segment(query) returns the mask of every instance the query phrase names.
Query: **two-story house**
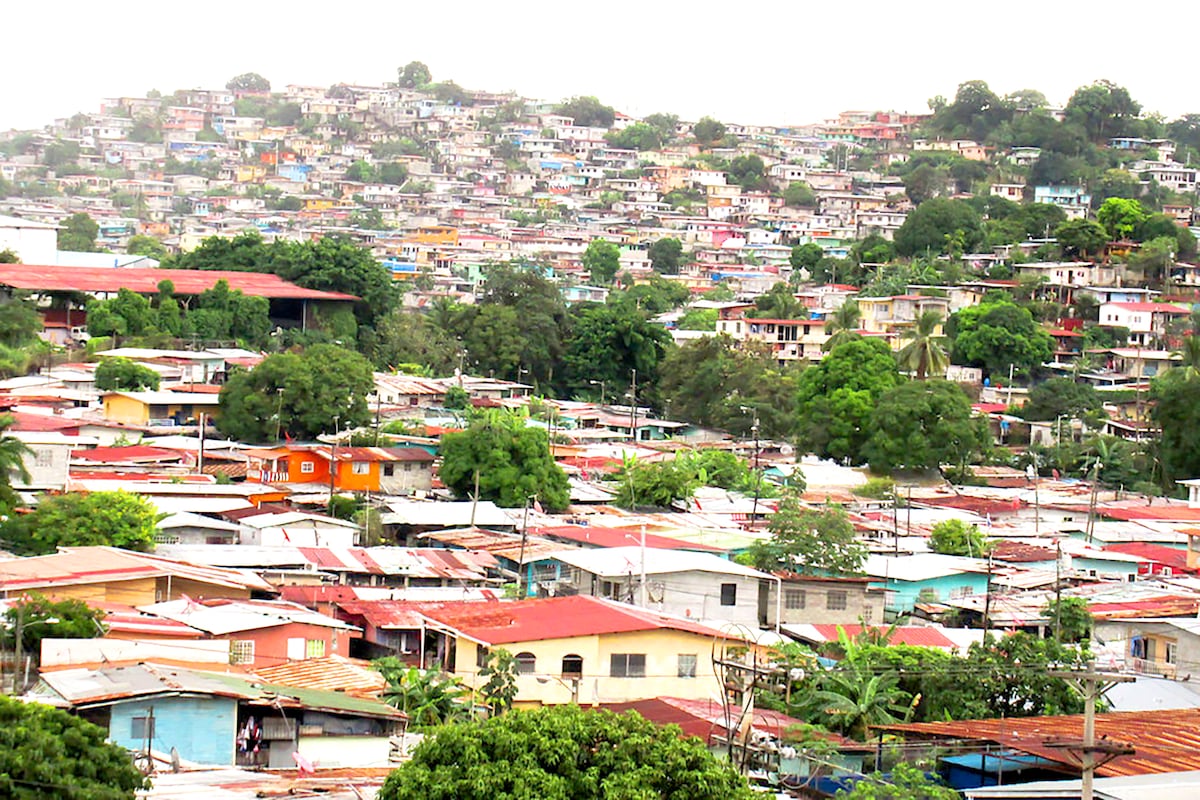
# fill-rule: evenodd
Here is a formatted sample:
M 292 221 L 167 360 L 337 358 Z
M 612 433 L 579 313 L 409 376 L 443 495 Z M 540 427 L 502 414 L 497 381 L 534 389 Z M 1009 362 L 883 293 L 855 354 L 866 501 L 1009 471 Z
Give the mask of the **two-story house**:
M 1166 337 L 1168 323 L 1172 318 L 1185 317 L 1191 312 L 1182 306 L 1165 303 L 1139 302 L 1110 302 L 1101 304 L 1099 311 L 1099 325 L 1106 327 L 1122 327 L 1130 330 L 1129 344 L 1145 347 L 1152 347 Z

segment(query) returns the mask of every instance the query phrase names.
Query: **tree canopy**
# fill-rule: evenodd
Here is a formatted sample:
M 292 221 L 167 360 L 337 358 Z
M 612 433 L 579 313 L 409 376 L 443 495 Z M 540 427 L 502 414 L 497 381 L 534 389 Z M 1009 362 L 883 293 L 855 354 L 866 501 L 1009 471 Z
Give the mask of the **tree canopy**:
M 0 628 L 0 644 L 8 648 L 13 645 L 19 618 L 22 626 L 21 647 L 26 653 L 39 654 L 41 639 L 87 639 L 102 635 L 105 629 L 102 625 L 105 615 L 103 610 L 90 608 L 83 600 L 73 599 L 52 601 L 42 595 L 34 593 L 10 605 L 3 614 L 5 626 Z
M 229 377 L 219 394 L 220 414 L 216 420 L 217 427 L 224 433 L 236 439 L 253 442 L 273 442 L 285 433 L 295 438 L 309 440 L 332 431 L 365 425 L 371 419 L 366 398 L 373 391 L 374 379 L 370 363 L 358 353 L 334 345 L 320 344 L 308 348 L 300 353 L 287 352 L 270 355 L 251 370 L 236 370 Z
M 400 88 L 415 89 L 429 84 L 432 80 L 431 70 L 422 62 L 415 60 L 398 69 L 398 84 Z
M 805 507 L 794 494 L 787 494 L 780 501 L 776 511 L 768 520 L 770 538 L 756 543 L 747 551 L 749 560 L 756 568 L 770 572 L 782 570 L 803 574 L 823 574 L 827 573 L 851 575 L 860 573 L 867 554 L 867 548 L 857 541 L 857 535 L 845 510 L 839 506 L 832 505 L 816 510 Z
M 582 257 L 583 266 L 588 270 L 592 283 L 599 285 L 607 285 L 611 284 L 620 267 L 620 250 L 617 245 L 606 240 L 597 238 L 590 241 Z
M 936 254 L 948 251 L 954 241 L 958 240 L 960 252 L 972 252 L 983 240 L 983 229 L 981 217 L 970 204 L 964 201 L 936 197 L 924 201 L 909 213 L 901 227 L 895 233 L 894 242 L 898 255 L 909 257 L 927 252 Z
M 98 391 L 124 391 L 155 390 L 159 389 L 160 375 L 151 368 L 123 357 L 110 357 L 102 360 L 95 370 L 95 386 Z
M 880 396 L 870 418 L 871 434 L 861 452 L 874 472 L 885 474 L 897 469 L 927 470 L 946 465 L 961 467 L 974 462 L 989 449 L 991 442 L 985 419 L 973 415 L 969 398 L 958 385 L 941 379 L 900 383 Z
M 104 729 L 62 710 L 38 703 L 27 703 L 0 695 L 0 796 L 21 800 L 40 800 L 47 797 L 67 797 L 85 800 L 133 800 L 136 790 L 144 788 L 145 780 L 124 748 L 106 741 L 107 733 Z
M 935 553 L 979 558 L 985 556 L 989 548 L 987 537 L 975 525 L 966 523 L 959 519 L 948 519 L 937 523 L 932 527 L 929 542 L 930 549 Z
M 555 107 L 555 113 L 572 118 L 577 126 L 610 128 L 615 118 L 615 110 L 611 107 L 603 104 L 595 96 L 577 96 L 569 99 Z
M 683 738 L 676 726 L 659 727 L 632 712 L 620 716 L 607 711 L 585 710 L 571 705 L 514 711 L 498 717 L 440 728 L 417 747 L 411 760 L 390 774 L 379 794 L 380 800 L 457 800 L 464 797 L 535 797 L 545 800 L 582 800 L 643 797 L 684 798 L 691 800 L 749 800 L 751 794 L 745 779 L 707 750 L 699 738 Z
M 229 91 L 238 92 L 242 92 L 265 93 L 270 91 L 271 87 L 270 82 L 261 75 L 254 72 L 247 72 L 234 77 L 227 82 L 226 87 Z
M 152 551 L 158 523 L 162 516 L 151 502 L 141 495 L 118 491 L 82 493 L 73 492 L 57 495 L 43 495 L 32 512 L 9 517 L 0 527 L 0 541 L 4 542 L 5 548 L 22 555 L 39 555 L 55 552 L 59 546 L 109 546 L 138 551 Z
M 1053 340 L 1048 332 L 1035 322 L 1029 309 L 1006 300 L 995 302 L 988 302 L 962 309 L 951 316 L 947 331 L 953 341 L 952 356 L 956 363 L 980 367 L 990 374 L 1006 376 L 1010 364 L 1023 372 L 1037 368 L 1052 357 L 1054 352 Z
M 503 507 L 522 507 L 528 498 L 535 498 L 549 511 L 562 511 L 569 503 L 568 483 L 564 473 L 551 457 L 547 431 L 526 425 L 521 417 L 491 409 L 478 415 L 465 431 L 443 434 L 440 450 L 443 459 L 439 474 L 441 480 L 459 496 L 464 498 L 473 493 L 477 474 L 480 499 L 495 501 Z
M 797 434 L 801 444 L 822 457 L 861 462 L 864 447 L 871 434 L 870 422 L 874 408 L 884 394 L 902 381 L 896 362 L 887 344 L 881 340 L 856 337 L 836 346 L 817 364 L 803 371 L 798 378 L 796 408 Z

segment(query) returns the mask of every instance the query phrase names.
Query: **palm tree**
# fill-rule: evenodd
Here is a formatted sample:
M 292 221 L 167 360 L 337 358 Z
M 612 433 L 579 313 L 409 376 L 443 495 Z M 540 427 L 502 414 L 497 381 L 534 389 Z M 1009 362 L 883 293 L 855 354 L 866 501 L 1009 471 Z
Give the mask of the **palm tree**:
M 949 362 L 949 357 L 942 343 L 946 338 L 934 334 L 944 318 L 935 310 L 926 310 L 918 316 L 913 327 L 904 332 L 903 337 L 910 340 L 899 352 L 897 356 L 901 367 L 914 373 L 918 380 L 924 380 L 929 373 L 940 376 L 944 375 Z
M 382 696 L 383 701 L 407 714 L 412 725 L 419 727 L 434 726 L 459 720 L 467 715 L 468 709 L 464 699 L 470 692 L 461 682 L 460 678 L 441 674 L 435 670 L 421 670 L 414 667 L 403 671 L 394 671 L 388 676 L 389 682 Z
M 856 300 L 848 299 L 826 319 L 825 331 L 830 337 L 822 348 L 827 352 L 848 339 L 858 330 L 861 319 L 861 311 Z
M 897 674 L 873 674 L 871 670 L 849 665 L 849 661 L 842 661 L 836 666 L 822 673 L 817 683 L 818 688 L 809 695 L 804 704 L 807 718 L 818 722 L 827 728 L 865 742 L 870 726 L 896 724 L 911 716 L 915 703 L 908 703 L 908 694 L 899 688 Z
M 31 480 L 24 457 L 34 455 L 31 449 L 21 440 L 5 434 L 14 421 L 12 415 L 1 415 L 0 420 L 0 504 L 12 508 L 19 504 L 19 498 L 10 486 L 14 475 L 19 477 L 27 485 Z
M 1185 380 L 1189 380 L 1200 376 L 1200 335 L 1194 334 L 1184 338 L 1182 348 L 1172 352 L 1171 356 L 1179 356 L 1182 361 L 1173 365 L 1173 369 L 1180 369 Z

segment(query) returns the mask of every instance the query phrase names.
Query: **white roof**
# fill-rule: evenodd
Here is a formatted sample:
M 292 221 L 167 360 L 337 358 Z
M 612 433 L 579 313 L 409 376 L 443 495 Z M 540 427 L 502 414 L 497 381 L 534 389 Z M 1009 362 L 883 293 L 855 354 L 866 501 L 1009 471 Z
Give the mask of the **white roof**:
M 183 404 L 217 406 L 219 402 L 219 395 L 215 393 L 198 393 L 163 391 L 118 391 L 105 393 L 105 397 L 116 395 L 131 398 L 148 405 L 160 405 Z
M 231 602 L 213 606 L 206 606 L 190 600 L 181 599 L 152 605 L 140 606 L 138 610 L 182 623 L 214 635 L 274 627 L 295 622 L 317 626 L 342 629 L 354 629 L 354 627 L 337 619 L 312 611 L 300 605 L 284 601 L 271 601 Z
M 773 580 L 772 576 L 710 553 L 654 548 L 642 548 L 636 545 L 610 548 L 564 550 L 551 554 L 551 558 L 602 577 L 619 577 L 641 573 L 643 553 L 645 558 L 645 573 L 650 574 L 663 574 L 696 571 Z
M 406 524 L 418 526 L 437 526 L 445 528 L 466 526 L 472 523 L 472 501 L 450 502 L 410 500 L 396 500 L 385 503 L 391 512 L 380 515 L 383 524 Z M 474 524 L 481 527 L 494 526 L 511 526 L 515 523 L 503 510 L 490 501 L 478 501 L 474 510 Z
M 96 357 L 123 357 L 133 359 L 175 358 L 182 359 L 216 361 L 223 360 L 223 356 L 211 351 L 167 350 L 146 348 L 124 347 L 95 353 Z
M 0 215 L 0 228 L 25 228 L 34 229 L 57 230 L 59 226 L 8 215 Z
M 986 560 L 930 553 L 923 553 L 903 556 L 869 555 L 862 569 L 870 577 L 891 579 L 903 581 L 920 581 L 969 572 L 983 573 L 987 571 Z
M 286 526 L 297 527 L 303 525 L 307 527 L 316 527 L 320 525 L 353 529 L 359 528 L 355 523 L 326 516 L 299 512 L 282 512 L 280 513 L 266 513 L 244 517 L 239 520 L 242 526 L 257 529 Z
M 178 512 L 168 516 L 159 522 L 158 527 L 163 530 L 174 528 L 188 527 L 205 528 L 214 530 L 237 531 L 238 527 L 236 524 L 189 512 Z

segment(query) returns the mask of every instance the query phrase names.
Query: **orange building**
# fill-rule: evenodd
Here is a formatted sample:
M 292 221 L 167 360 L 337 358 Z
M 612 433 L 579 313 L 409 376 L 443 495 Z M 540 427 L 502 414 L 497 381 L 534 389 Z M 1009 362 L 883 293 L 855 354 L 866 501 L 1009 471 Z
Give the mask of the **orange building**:
M 266 484 L 297 483 L 330 484 L 330 464 L 335 464 L 332 482 L 335 491 L 369 492 L 387 494 L 402 494 L 417 490 L 426 491 L 432 488 L 432 469 L 434 458 L 427 450 L 419 447 L 355 447 L 320 445 L 288 445 L 276 448 L 247 450 L 247 481 Z

